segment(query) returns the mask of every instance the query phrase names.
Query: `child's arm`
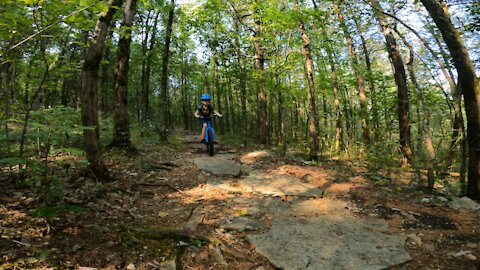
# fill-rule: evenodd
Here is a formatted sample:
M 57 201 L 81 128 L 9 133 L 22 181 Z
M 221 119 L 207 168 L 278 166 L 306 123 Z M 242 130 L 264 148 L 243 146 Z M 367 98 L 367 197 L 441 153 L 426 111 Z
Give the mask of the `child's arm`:
M 213 112 L 214 114 L 215 115 L 219 117 L 223 117 L 222 114 L 221 114 L 217 111 L 214 110 Z
M 198 118 L 200 117 L 199 112 L 197 109 L 194 113 L 194 115 L 197 119 Z

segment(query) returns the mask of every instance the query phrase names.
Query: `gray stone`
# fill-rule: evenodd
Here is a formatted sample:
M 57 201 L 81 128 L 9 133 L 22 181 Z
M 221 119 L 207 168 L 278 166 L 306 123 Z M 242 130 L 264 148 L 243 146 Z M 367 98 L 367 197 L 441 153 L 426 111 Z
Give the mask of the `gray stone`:
M 415 234 L 408 234 L 407 237 L 407 241 L 410 241 L 415 243 L 416 245 L 421 246 L 422 246 L 422 241 L 420 237 Z
M 478 244 L 476 243 L 467 243 L 466 246 L 466 248 L 472 249 L 476 249 L 478 248 Z
M 466 254 L 465 257 L 470 260 L 476 260 L 477 259 L 476 256 L 475 256 L 472 254 Z
M 233 159 L 235 155 L 217 155 L 213 156 L 204 156 L 192 159 L 198 169 L 211 173 L 218 176 L 235 176 L 233 177 L 239 176 L 241 172 L 241 168 L 240 164 L 235 163 Z
M 254 169 L 253 165 L 243 164 L 241 164 L 241 170 L 242 174 L 248 175 L 248 174 L 254 170 Z
M 423 244 L 423 249 L 429 252 L 434 252 L 435 250 L 435 249 L 434 245 L 430 244 Z
M 230 217 L 222 222 L 221 226 L 227 230 L 237 231 L 241 232 L 248 231 L 252 231 L 261 229 L 263 226 L 262 222 L 245 217 Z
M 247 235 L 248 240 L 255 245 L 257 252 L 267 257 L 274 266 L 283 269 L 383 269 L 403 264 L 411 260 L 410 255 L 404 250 L 405 236 L 399 235 L 393 235 L 386 232 L 388 228 L 386 222 L 382 221 L 382 226 L 378 226 L 379 221 L 364 220 L 353 216 L 329 214 L 313 218 L 289 218 L 274 220 L 271 229 L 263 234 Z
M 476 202 L 467 197 L 464 197 L 460 198 L 455 198 L 448 204 L 450 208 L 457 209 L 461 208 L 465 208 L 471 210 L 476 210 L 480 209 L 480 204 L 479 204 Z

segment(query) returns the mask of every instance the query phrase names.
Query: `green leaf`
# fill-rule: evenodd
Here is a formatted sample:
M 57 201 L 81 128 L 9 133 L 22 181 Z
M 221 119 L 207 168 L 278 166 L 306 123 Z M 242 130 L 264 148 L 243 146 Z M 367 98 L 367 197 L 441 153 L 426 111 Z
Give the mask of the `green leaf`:
M 77 160 L 74 162 L 78 165 L 76 166 L 83 167 L 87 167 L 89 164 L 88 160 Z
M 42 217 L 53 218 L 61 209 L 60 210 L 58 206 L 47 206 L 43 205 L 31 212 L 32 217 L 39 218 L 37 217 Z
M 18 165 L 27 163 L 27 160 L 25 158 L 17 157 L 12 157 L 8 158 L 0 159 L 0 164 L 3 165 Z

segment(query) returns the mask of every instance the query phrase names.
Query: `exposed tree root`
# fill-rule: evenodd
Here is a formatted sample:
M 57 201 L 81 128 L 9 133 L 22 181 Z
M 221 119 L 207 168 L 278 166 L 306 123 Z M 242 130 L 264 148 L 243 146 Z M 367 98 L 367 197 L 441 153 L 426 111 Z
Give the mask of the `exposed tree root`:
M 228 254 L 233 257 L 250 261 L 254 260 L 248 255 L 234 249 L 228 246 L 226 242 L 218 238 L 206 235 L 195 233 L 187 230 L 181 229 L 154 229 L 132 228 L 131 231 L 137 233 L 143 237 L 157 240 L 172 239 L 192 241 L 199 240 L 205 242 L 209 244 L 218 245 L 223 252 Z

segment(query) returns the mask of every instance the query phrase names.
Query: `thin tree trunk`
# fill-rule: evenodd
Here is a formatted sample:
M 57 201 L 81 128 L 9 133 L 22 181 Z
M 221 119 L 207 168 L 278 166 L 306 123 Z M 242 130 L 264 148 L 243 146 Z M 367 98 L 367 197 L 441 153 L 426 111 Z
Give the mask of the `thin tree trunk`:
M 173 22 L 174 16 L 175 4 L 175 0 L 171 0 L 171 4 L 166 27 L 165 43 L 163 55 L 162 68 L 161 80 L 160 89 L 160 99 L 159 104 L 160 110 L 159 117 L 160 121 L 159 126 L 159 137 L 161 142 L 167 142 L 167 134 L 169 113 L 168 104 L 168 74 L 169 58 L 169 54 L 171 39 Z
M 453 59 L 458 75 L 458 82 L 463 92 L 467 121 L 468 159 L 469 157 L 468 168 L 467 196 L 477 199 L 480 198 L 480 84 L 476 73 L 475 68 L 462 39 L 452 22 L 444 1 L 440 3 L 434 0 L 421 0 L 421 1 L 430 14 L 441 32 Z
M 147 74 L 146 76 L 147 64 L 147 60 L 148 44 L 151 30 L 150 21 L 152 11 L 149 10 L 146 17 L 144 25 L 142 31 L 143 35 L 142 48 L 141 77 L 140 81 L 141 87 L 140 94 L 139 92 L 140 97 L 139 103 L 138 114 L 137 119 L 140 126 L 142 127 L 146 119 L 145 98 L 145 91 L 148 97 L 147 80 L 146 82 Z M 141 133 L 143 137 L 143 132 L 141 132 Z M 137 93 L 139 91 L 137 88 Z
M 184 129 L 188 131 L 190 115 L 187 102 L 187 96 L 188 96 L 186 88 L 187 86 L 186 82 L 187 72 L 187 68 L 186 59 L 184 53 L 186 52 L 182 51 L 181 54 L 182 62 L 181 66 L 180 85 L 181 95 L 182 107 L 183 119 Z
M 233 104 L 234 103 L 232 87 L 228 87 L 228 97 L 226 100 L 226 110 L 228 113 L 229 117 L 226 118 L 227 124 L 227 126 L 229 130 L 231 135 L 234 135 L 235 129 L 234 131 L 236 121 L 235 112 Z M 229 80 L 228 85 L 233 85 L 232 79 L 229 75 L 228 80 Z
M 113 17 L 117 10 L 117 7 L 121 5 L 122 0 L 109 0 L 108 3 L 109 8 L 107 12 L 101 14 L 96 24 L 94 34 L 87 52 L 82 71 L 81 95 L 81 106 L 82 124 L 89 128 L 84 130 L 84 148 L 91 172 L 98 178 L 103 179 L 108 178 L 108 171 L 101 150 L 100 135 L 98 117 L 98 77 L 99 67 L 102 57 L 102 53 L 105 46 L 106 37 L 108 32 L 108 28 Z
M 264 62 L 263 49 L 261 45 L 261 19 L 258 8 L 258 0 L 254 0 L 254 19 L 255 33 L 254 37 L 255 45 L 255 67 L 257 71 L 258 85 L 258 124 L 260 139 L 260 144 L 269 144 L 268 131 L 267 104 L 267 99 L 265 86 L 264 71 Z
M 287 148 L 286 136 L 285 135 L 285 115 L 284 100 L 283 96 L 282 89 L 278 89 L 277 94 L 278 92 L 278 121 L 279 129 L 278 127 L 279 133 L 279 143 L 281 146 L 281 156 L 285 156 Z
M 245 75 L 242 61 L 242 57 L 240 48 L 239 33 L 239 22 L 237 16 L 234 22 L 235 32 L 235 51 L 239 68 L 238 78 L 239 82 L 240 94 L 241 107 L 242 129 L 243 146 L 245 147 L 246 145 L 247 121 L 246 102 L 246 94 Z
M 340 104 L 338 92 L 338 83 L 337 72 L 335 66 L 335 65 L 331 51 L 327 48 L 328 59 L 330 64 L 332 75 L 332 86 L 334 97 L 334 103 L 336 120 L 335 131 L 335 153 L 338 153 L 339 147 L 344 145 L 343 144 L 343 132 L 341 122 L 341 117 Z
M 403 156 L 402 163 L 403 166 L 410 162 L 413 154 L 412 152 L 411 145 L 410 117 L 409 112 L 409 92 L 406 74 L 404 64 L 399 50 L 391 29 L 385 17 L 382 13 L 377 13 L 377 19 L 383 31 L 383 34 L 386 40 L 386 45 L 394 70 L 394 76 L 397 87 L 398 107 L 399 130 L 400 136 L 399 142 L 400 144 L 400 149 Z M 380 6 L 377 0 L 372 0 L 372 4 L 378 10 L 380 10 Z
M 216 105 L 216 109 L 221 112 L 222 110 L 222 106 L 221 102 L 222 98 L 221 91 L 221 76 L 219 73 L 219 67 L 220 65 L 218 60 L 218 56 L 216 52 L 213 52 L 214 62 L 214 81 L 215 81 L 214 85 L 216 94 L 216 98 L 215 99 L 217 104 Z M 224 126 L 223 121 L 221 121 L 219 127 L 219 133 L 224 134 Z
M 371 66 L 370 53 L 367 47 L 366 40 L 362 31 L 361 30 L 360 24 L 357 19 L 355 19 L 356 27 L 360 37 L 361 38 L 362 48 L 365 58 L 365 62 L 366 66 L 367 74 L 366 76 L 370 90 L 371 101 L 371 105 L 372 119 L 373 120 L 372 127 L 374 135 L 374 139 L 377 143 L 380 139 L 380 135 L 379 118 L 378 110 L 376 102 L 376 92 L 375 83 Z
M 367 108 L 368 104 L 363 77 L 361 73 L 360 68 L 358 61 L 355 47 L 351 36 L 346 25 L 345 20 L 341 11 L 337 3 L 338 0 L 333 0 L 333 7 L 339 19 L 341 27 L 344 33 L 344 36 L 347 42 L 349 50 L 348 51 L 351 59 L 354 72 L 357 84 L 356 85 L 358 92 L 360 103 L 360 114 L 362 129 L 362 136 L 365 144 L 368 144 L 370 140 L 370 129 L 369 125 Z
M 118 45 L 117 60 L 117 64 L 115 72 L 116 88 L 116 102 L 114 110 L 114 129 L 113 140 L 111 146 L 132 148 L 130 137 L 130 132 L 127 101 L 128 103 L 128 78 L 130 54 L 130 50 L 132 38 L 132 29 L 133 21 L 135 16 L 137 0 L 127 0 L 124 9 L 123 21 L 121 27 L 121 33 Z
M 308 127 L 310 139 L 309 143 L 310 147 L 309 160 L 318 160 L 318 117 L 316 104 L 315 99 L 315 92 L 313 72 L 314 72 L 314 67 L 312 58 L 310 50 L 310 45 L 308 37 L 303 20 L 299 18 L 300 30 L 302 36 L 303 46 L 303 53 L 305 57 L 306 63 L 305 62 L 306 67 L 308 91 Z M 298 1 L 294 0 L 294 4 L 297 11 L 300 17 L 300 12 L 298 6 Z

